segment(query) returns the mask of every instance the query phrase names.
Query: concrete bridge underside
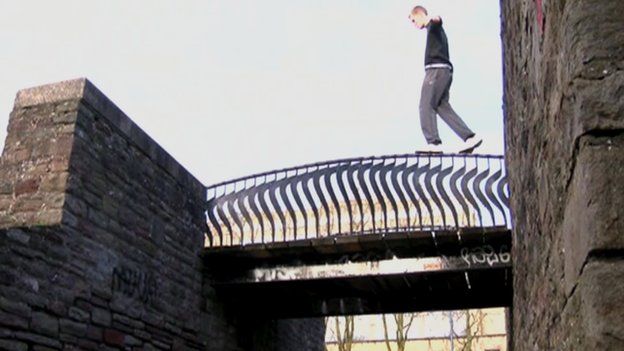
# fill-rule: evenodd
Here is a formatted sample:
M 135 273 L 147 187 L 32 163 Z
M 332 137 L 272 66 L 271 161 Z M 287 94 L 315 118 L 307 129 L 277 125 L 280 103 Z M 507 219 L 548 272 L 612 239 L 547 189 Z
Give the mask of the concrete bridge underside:
M 339 236 L 288 242 L 216 248 L 209 248 L 204 251 L 205 267 L 213 267 L 207 272 L 218 294 L 235 310 L 250 311 L 265 316 L 284 318 L 297 318 L 342 315 L 461 309 L 510 306 L 512 299 L 511 259 L 509 253 L 511 241 L 510 231 L 505 227 L 468 230 L 391 233 L 384 235 Z

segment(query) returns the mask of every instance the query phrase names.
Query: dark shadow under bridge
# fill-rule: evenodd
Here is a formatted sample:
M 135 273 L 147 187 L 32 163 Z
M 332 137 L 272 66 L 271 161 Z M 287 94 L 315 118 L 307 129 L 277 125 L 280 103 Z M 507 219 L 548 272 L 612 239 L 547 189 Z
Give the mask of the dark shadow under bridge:
M 207 270 L 216 289 L 233 307 L 279 317 L 309 317 L 313 316 L 438 310 L 506 306 L 511 304 L 511 278 L 509 193 L 503 156 L 490 155 L 408 154 L 329 161 L 258 174 L 214 185 L 208 188 L 207 214 L 208 222 L 207 245 L 204 254 Z

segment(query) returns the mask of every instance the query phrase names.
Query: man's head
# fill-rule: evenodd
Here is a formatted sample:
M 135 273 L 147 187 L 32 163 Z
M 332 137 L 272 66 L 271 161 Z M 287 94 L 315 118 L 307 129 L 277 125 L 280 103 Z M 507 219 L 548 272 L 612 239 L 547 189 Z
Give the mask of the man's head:
M 428 13 L 426 9 L 422 6 L 415 6 L 412 10 L 409 16 L 409 19 L 415 24 L 417 28 L 422 29 L 426 27 L 429 21 Z

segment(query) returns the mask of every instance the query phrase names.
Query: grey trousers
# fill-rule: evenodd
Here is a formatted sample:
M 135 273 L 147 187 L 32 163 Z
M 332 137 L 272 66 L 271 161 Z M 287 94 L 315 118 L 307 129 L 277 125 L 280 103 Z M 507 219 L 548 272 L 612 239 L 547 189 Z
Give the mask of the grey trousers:
M 438 114 L 460 138 L 464 141 L 473 136 L 474 134 L 452 108 L 449 102 L 449 92 L 452 81 L 452 70 L 445 68 L 435 68 L 431 69 L 427 69 L 421 92 L 420 108 L 420 120 L 423 133 L 428 144 L 440 144 L 441 142 L 438 131 L 436 114 Z

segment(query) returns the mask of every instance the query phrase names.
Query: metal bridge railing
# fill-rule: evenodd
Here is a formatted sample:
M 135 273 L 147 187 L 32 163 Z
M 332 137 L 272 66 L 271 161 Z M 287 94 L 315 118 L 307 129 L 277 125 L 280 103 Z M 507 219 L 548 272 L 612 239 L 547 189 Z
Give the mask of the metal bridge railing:
M 207 213 L 208 225 L 208 245 L 213 246 L 225 246 L 288 241 L 337 235 L 346 235 L 469 228 L 510 226 L 509 195 L 503 156 L 489 155 L 424 154 L 411 154 L 337 160 L 272 171 L 228 181 L 208 187 Z

